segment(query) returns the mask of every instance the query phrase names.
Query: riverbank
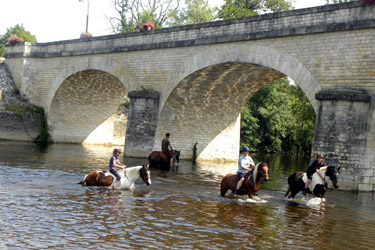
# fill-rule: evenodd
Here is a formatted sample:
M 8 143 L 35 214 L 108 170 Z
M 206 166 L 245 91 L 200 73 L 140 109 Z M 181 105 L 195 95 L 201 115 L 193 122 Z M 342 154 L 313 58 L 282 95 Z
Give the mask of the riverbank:
M 0 121 L 1 119 L 0 128 L 0 139 L 22 141 L 34 141 L 43 130 L 42 122 L 44 117 L 41 113 L 33 112 L 33 108 L 26 99 L 22 98 L 19 91 L 14 84 L 11 74 L 5 63 L 3 61 L 0 65 Z

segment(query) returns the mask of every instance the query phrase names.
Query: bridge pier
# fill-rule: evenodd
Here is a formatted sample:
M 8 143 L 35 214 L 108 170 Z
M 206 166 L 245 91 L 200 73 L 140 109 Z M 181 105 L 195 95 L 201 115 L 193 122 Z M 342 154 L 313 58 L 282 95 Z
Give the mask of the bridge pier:
M 373 158 L 373 153 L 367 152 L 370 132 L 372 111 L 371 100 L 371 95 L 365 91 L 349 89 L 335 89 L 333 90 L 325 90 L 317 93 L 315 97 L 319 102 L 319 111 L 317 115 L 315 132 L 312 153 L 312 159 L 318 153 L 325 153 L 325 164 L 341 167 L 340 185 L 340 189 L 348 190 L 369 191 L 373 191 L 375 187 L 375 183 L 374 166 L 372 166 L 369 157 Z
M 156 91 L 147 89 L 148 90 L 132 91 L 127 94 L 130 99 L 130 102 L 126 134 L 124 154 L 131 157 L 144 157 L 152 152 L 157 126 L 160 94 Z

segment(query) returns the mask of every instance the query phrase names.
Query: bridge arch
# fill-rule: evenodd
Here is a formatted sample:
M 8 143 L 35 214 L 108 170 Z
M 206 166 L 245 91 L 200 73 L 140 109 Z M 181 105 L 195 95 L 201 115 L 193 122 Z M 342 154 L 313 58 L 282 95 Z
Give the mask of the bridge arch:
M 130 76 L 123 65 L 110 58 L 105 57 L 93 56 L 87 57 L 80 57 L 69 62 L 69 64 L 65 67 L 58 73 L 49 89 L 48 95 L 45 108 L 47 116 L 49 112 L 54 98 L 57 91 L 62 83 L 69 77 L 83 71 L 88 70 L 94 70 L 106 72 L 112 75 L 118 79 L 127 90 L 131 89 L 132 81 Z
M 126 119 L 121 119 L 116 113 L 120 104 L 127 92 L 126 88 L 118 78 L 107 72 L 99 70 L 87 69 L 75 73 L 64 79 L 58 87 L 49 108 L 48 122 L 52 139 L 59 142 L 72 143 L 107 144 L 124 144 L 126 125 Z
M 170 132 L 175 138 L 175 147 L 184 150 L 184 155 L 191 155 L 194 144 L 198 142 L 198 154 L 200 159 L 237 159 L 239 150 L 240 114 L 242 108 L 250 98 L 254 94 L 265 85 L 286 75 L 292 78 L 299 86 L 306 95 L 317 113 L 318 105 L 315 94 L 323 88 L 308 68 L 295 58 L 279 50 L 275 50 L 269 47 L 241 44 L 222 45 L 218 48 L 206 48 L 186 61 L 180 68 L 173 73 L 167 85 L 162 90 L 159 112 L 159 117 L 154 148 L 160 148 L 159 144 L 166 132 Z
M 217 47 L 213 48 L 207 47 L 202 53 L 198 53 L 194 55 L 189 59 L 174 72 L 172 72 L 168 81 L 161 92 L 160 112 L 171 93 L 184 78 L 196 71 L 216 64 L 220 64 L 229 62 L 255 64 L 267 67 L 276 70 L 293 79 L 306 95 L 316 112 L 318 111 L 317 101 L 315 98 L 315 93 L 317 93 L 323 89 L 321 85 L 308 68 L 296 58 L 278 49 L 274 49 L 270 47 L 248 44 L 230 44 L 221 46 L 219 50 Z

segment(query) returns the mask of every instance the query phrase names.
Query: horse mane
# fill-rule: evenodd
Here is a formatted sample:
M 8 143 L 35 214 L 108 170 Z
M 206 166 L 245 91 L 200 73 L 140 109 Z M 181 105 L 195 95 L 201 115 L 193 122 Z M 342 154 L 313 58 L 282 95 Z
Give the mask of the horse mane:
M 128 167 L 125 169 L 126 173 L 126 175 L 132 176 L 138 174 L 138 173 L 143 166 L 135 166 L 133 167 L 129 167 L 128 169 Z
M 325 175 L 324 176 L 324 178 L 328 169 L 328 166 L 324 166 L 320 168 L 319 171 L 320 172 Z M 317 175 L 316 171 L 314 174 L 315 175 L 316 174 Z
M 328 166 L 324 166 L 320 168 L 319 171 L 323 171 L 328 169 Z
M 258 173 L 257 173 L 259 165 L 264 162 L 259 162 L 254 168 L 252 171 L 251 176 L 250 174 L 249 178 L 252 177 L 253 183 L 256 183 L 256 177 Z

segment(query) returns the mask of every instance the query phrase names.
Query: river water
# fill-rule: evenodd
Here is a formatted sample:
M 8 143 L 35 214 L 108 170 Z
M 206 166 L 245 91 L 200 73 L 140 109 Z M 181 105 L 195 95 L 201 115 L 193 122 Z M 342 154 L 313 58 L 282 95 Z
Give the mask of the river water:
M 304 171 L 309 162 L 309 158 L 274 155 L 251 155 L 255 162 L 266 160 L 270 165 L 270 181 L 261 185 L 257 201 L 248 200 L 246 196 L 234 197 L 229 195 L 224 198 L 220 196 L 220 181 L 225 174 L 236 171 L 236 164 L 225 164 L 203 163 L 195 165 L 188 161 L 180 161 L 177 171 L 151 170 L 152 185 L 147 186 L 139 179 L 132 190 L 112 190 L 96 187 L 87 187 L 77 184 L 85 174 L 95 170 L 106 170 L 112 151 L 112 147 L 56 144 L 41 148 L 32 143 L 0 141 L 0 249 L 153 249 L 375 249 L 375 196 L 371 193 L 358 193 L 336 190 L 327 190 L 326 201 L 320 204 L 314 204 L 318 199 L 304 198 L 299 194 L 294 202 L 283 197 L 287 186 L 286 177 L 298 169 Z M 128 158 L 122 160 L 128 167 L 147 163 L 147 159 Z

